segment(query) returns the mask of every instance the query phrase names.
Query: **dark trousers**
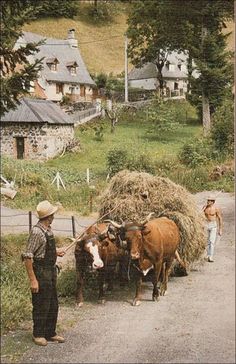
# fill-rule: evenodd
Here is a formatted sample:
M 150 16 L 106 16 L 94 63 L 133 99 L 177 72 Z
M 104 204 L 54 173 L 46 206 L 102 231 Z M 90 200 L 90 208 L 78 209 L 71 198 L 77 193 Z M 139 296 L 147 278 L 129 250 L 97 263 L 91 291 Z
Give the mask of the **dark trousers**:
M 32 299 L 33 309 L 32 313 L 33 319 L 33 337 L 43 337 L 48 339 L 56 335 L 56 328 L 58 313 L 58 302 L 56 286 L 56 278 L 57 276 L 55 267 L 34 265 L 34 271 L 37 279 L 39 283 L 39 293 L 32 293 Z

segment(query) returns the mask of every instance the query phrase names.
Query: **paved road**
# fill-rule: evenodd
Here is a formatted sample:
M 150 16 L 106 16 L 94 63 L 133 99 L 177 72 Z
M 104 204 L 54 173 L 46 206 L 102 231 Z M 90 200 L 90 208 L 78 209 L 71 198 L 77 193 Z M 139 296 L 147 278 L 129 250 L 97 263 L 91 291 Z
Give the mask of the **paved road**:
M 66 314 L 73 314 L 76 325 L 64 332 L 67 342 L 63 344 L 51 344 L 44 348 L 37 347 L 32 344 L 30 349 L 21 359 L 20 363 L 235 363 L 235 286 L 234 199 L 234 195 L 223 193 L 217 201 L 222 209 L 225 223 L 223 237 L 216 247 L 215 262 L 211 264 L 207 262 L 197 270 L 193 271 L 186 277 L 171 277 L 169 284 L 168 295 L 161 298 L 158 303 L 151 301 L 151 286 L 148 282 L 144 286 L 143 303 L 138 307 L 131 307 L 133 292 L 126 291 L 122 299 L 115 291 L 113 296 L 108 299 L 106 305 L 99 305 L 87 302 L 83 308 L 76 311 L 75 307 L 67 308 Z M 208 192 L 204 192 L 196 195 L 197 201 L 201 207 Z M 59 324 L 63 320 L 62 315 L 63 307 L 60 311 Z
M 16 209 L 12 209 L 5 207 L 1 205 L 1 233 L 4 234 L 10 233 L 14 234 L 15 233 L 29 232 L 29 216 L 27 211 Z M 72 231 L 72 221 L 70 215 L 56 214 L 52 225 L 55 235 L 64 236 L 73 236 Z M 75 216 L 75 223 L 76 233 L 82 232 L 86 227 L 95 222 L 96 218 L 91 218 L 81 217 Z M 32 213 L 32 224 L 34 225 L 38 220 L 35 214 L 36 213 Z

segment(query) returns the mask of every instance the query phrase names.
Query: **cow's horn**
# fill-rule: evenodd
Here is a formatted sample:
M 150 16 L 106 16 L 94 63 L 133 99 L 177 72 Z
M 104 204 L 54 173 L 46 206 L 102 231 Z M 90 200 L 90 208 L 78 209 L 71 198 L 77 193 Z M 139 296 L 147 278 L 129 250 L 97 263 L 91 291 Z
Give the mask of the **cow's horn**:
M 75 241 L 76 243 L 76 239 L 71 237 L 67 237 L 66 240 L 69 240 L 74 243 Z
M 150 213 L 149 214 L 145 219 L 143 222 L 140 223 L 143 225 L 144 225 L 149 221 L 152 216 L 153 215 L 156 213 L 152 212 Z
M 106 222 L 111 223 L 114 227 L 119 228 L 123 227 L 122 226 L 122 224 L 119 224 L 111 220 L 107 220 L 103 221 Z

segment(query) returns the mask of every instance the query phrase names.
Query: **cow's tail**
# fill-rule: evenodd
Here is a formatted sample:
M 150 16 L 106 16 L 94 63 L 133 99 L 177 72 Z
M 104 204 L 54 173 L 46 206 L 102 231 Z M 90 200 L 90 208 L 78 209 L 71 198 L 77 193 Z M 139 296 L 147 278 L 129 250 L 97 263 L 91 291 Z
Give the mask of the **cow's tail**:
M 182 268 L 186 276 L 187 274 L 188 276 L 187 267 L 187 266 L 185 262 L 181 259 L 179 254 L 177 250 L 175 252 L 175 257 L 179 264 Z

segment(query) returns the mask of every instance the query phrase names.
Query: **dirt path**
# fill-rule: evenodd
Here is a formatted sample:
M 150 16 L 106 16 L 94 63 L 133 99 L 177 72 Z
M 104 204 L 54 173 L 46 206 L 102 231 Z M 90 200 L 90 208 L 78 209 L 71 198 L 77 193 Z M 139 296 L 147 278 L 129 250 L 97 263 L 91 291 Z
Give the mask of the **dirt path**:
M 142 304 L 138 307 L 131 306 L 133 292 L 124 292 L 124 299 L 117 299 L 116 292 L 103 306 L 87 302 L 83 308 L 76 311 L 74 307 L 67 308 L 67 313 L 73 312 L 73 317 L 77 319 L 77 324 L 72 328 L 64 332 L 67 342 L 63 344 L 51 344 L 44 348 L 31 345 L 29 351 L 21 358 L 21 363 L 235 363 L 235 256 L 234 233 L 234 195 L 222 192 L 216 203 L 221 207 L 224 218 L 224 233 L 221 240 L 216 246 L 215 263 L 205 263 L 199 270 L 193 271 L 186 277 L 177 277 L 171 278 L 167 296 L 161 298 L 158 303 L 151 301 L 152 288 L 150 283 L 145 284 Z M 195 196 L 200 207 L 204 204 L 207 192 L 202 192 Z M 59 327 L 65 315 L 65 309 L 61 308 L 59 319 Z

